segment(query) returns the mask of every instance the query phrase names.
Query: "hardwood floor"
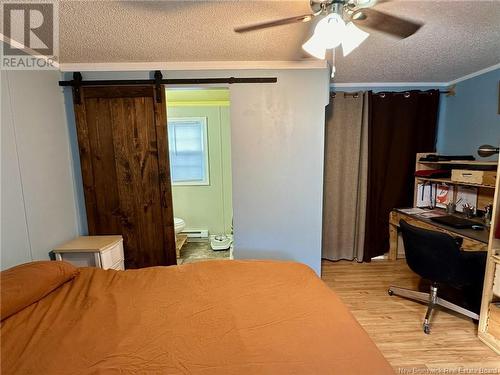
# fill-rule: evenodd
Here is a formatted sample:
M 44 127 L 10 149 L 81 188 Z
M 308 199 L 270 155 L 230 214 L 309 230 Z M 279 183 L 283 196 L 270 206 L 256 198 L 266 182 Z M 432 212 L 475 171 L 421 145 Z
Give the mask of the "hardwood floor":
M 469 319 L 443 311 L 437 311 L 431 318 L 431 335 L 424 335 L 421 326 L 426 309 L 425 305 L 387 294 L 388 286 L 393 285 L 414 289 L 418 288 L 419 278 L 409 269 L 404 260 L 392 261 L 380 260 L 369 263 L 361 263 L 344 261 L 334 262 L 324 260 L 322 266 L 322 278 L 342 299 L 349 307 L 354 316 L 367 332 L 394 368 L 397 373 L 429 373 L 426 369 L 447 369 L 449 374 L 460 373 L 500 373 L 500 356 L 498 356 L 477 338 L 477 326 Z M 459 367 L 471 372 L 460 372 Z

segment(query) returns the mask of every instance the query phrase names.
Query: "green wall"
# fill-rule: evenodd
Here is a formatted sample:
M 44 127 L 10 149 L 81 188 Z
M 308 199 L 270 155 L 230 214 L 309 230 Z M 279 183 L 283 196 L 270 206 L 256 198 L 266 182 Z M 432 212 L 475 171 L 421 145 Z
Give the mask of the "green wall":
M 167 105 L 168 117 L 207 117 L 210 186 L 188 186 L 172 185 L 174 216 L 182 218 L 186 223 L 186 229 L 208 229 L 210 234 L 231 233 L 232 217 L 232 197 L 230 117 L 229 106 L 229 94 L 227 89 L 217 89 L 213 90 L 167 90 Z

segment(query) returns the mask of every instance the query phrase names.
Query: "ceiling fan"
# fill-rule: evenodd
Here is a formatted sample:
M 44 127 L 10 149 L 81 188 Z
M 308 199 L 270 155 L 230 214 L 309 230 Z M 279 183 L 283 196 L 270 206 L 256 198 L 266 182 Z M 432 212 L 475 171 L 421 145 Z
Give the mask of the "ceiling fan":
M 376 4 L 389 1 L 390 0 L 310 0 L 311 13 L 297 16 L 264 22 L 235 28 L 234 32 L 243 33 L 288 24 L 309 22 L 317 17 L 322 17 L 316 25 L 313 36 L 302 46 L 305 51 L 317 58 L 324 59 L 328 49 L 334 50 L 337 46 L 342 45 L 343 56 L 347 55 L 360 45 L 369 35 L 364 28 L 380 31 L 401 39 L 407 38 L 417 32 L 423 24 L 410 20 L 401 18 L 373 9 Z

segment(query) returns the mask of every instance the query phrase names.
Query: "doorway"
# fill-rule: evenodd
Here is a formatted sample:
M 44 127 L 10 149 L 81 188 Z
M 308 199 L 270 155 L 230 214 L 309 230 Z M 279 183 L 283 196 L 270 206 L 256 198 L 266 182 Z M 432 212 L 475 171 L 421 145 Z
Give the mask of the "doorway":
M 230 123 L 230 105 L 229 90 L 225 88 L 168 88 L 166 92 L 167 98 L 167 124 L 173 208 L 177 255 L 177 264 L 182 264 L 217 259 L 230 259 L 232 255 L 232 216 L 231 136 Z

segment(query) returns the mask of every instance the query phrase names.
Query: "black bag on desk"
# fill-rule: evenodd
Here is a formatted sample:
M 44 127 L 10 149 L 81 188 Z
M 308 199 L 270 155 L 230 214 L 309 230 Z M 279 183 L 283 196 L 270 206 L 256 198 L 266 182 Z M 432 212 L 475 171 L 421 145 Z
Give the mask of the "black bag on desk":
M 450 161 L 474 161 L 476 158 L 472 155 L 443 155 L 429 154 L 419 159 L 420 162 L 431 162 Z
M 450 170 L 440 169 L 437 169 L 433 170 L 419 170 L 415 172 L 415 177 L 426 178 L 450 178 L 451 176 L 451 172 Z

